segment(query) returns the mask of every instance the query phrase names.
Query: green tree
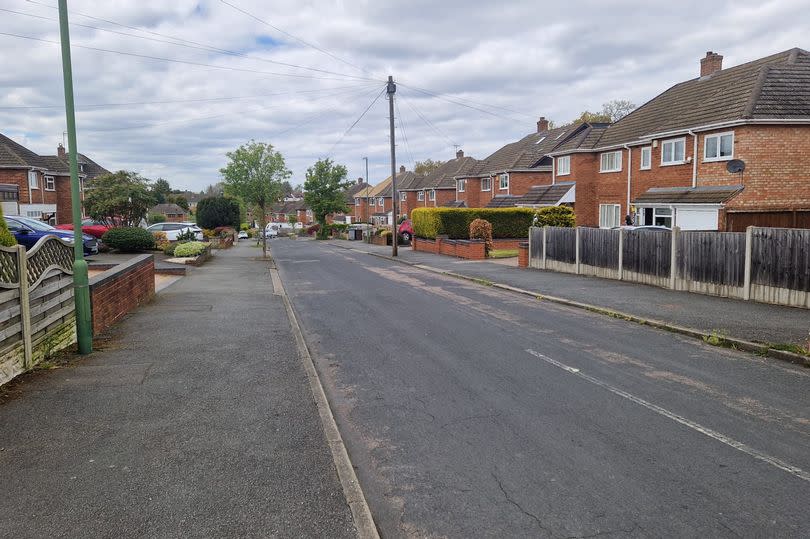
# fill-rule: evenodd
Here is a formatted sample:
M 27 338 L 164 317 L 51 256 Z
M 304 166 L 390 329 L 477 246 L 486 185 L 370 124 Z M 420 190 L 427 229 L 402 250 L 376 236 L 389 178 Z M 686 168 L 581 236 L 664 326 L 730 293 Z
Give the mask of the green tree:
M 291 173 L 287 168 L 282 154 L 274 149 L 272 144 L 251 141 L 226 154 L 229 159 L 228 165 L 220 170 L 223 178 L 225 192 L 240 199 L 247 206 L 259 209 L 261 230 L 264 231 L 266 224 L 266 215 L 268 207 L 279 200 L 283 196 L 282 183 L 290 177 Z M 263 256 L 266 257 L 266 238 L 263 233 Z
M 0 245 L 8 247 L 12 246 L 17 244 L 15 236 L 9 231 L 7 224 L 3 216 L 2 210 L 2 206 L 0 204 Z
M 190 209 L 189 203 L 186 197 L 180 194 L 172 194 L 167 196 L 166 197 L 166 202 L 172 203 L 176 204 L 188 212 Z
M 610 122 L 616 122 L 631 112 L 636 108 L 635 104 L 627 100 L 620 100 L 612 100 L 604 104 L 603 105 L 602 114 L 607 117 L 608 117 Z
M 93 219 L 103 223 L 108 226 L 134 227 L 139 225 L 141 221 L 147 214 L 148 209 L 156 203 L 156 199 L 147 179 L 134 172 L 128 171 L 118 171 L 118 172 L 101 175 L 89 180 L 86 184 L 84 205 L 86 213 Z
M 350 186 L 351 182 L 346 181 L 347 173 L 346 167 L 342 165 L 335 165 L 329 158 L 318 161 L 307 170 L 304 188 L 304 201 L 311 210 L 320 227 L 317 236 L 323 240 L 328 232 L 326 226 L 326 216 L 331 213 L 344 212 L 348 211 L 346 204 L 344 190 Z
M 290 214 L 287 216 L 288 222 L 288 223 L 294 226 L 294 225 L 298 223 L 298 220 L 296 214 Z
M 212 229 L 222 226 L 229 226 L 238 229 L 240 224 L 240 205 L 236 199 L 225 197 L 210 197 L 200 200 L 197 206 L 197 223 L 201 228 Z
M 427 159 L 423 161 L 416 161 L 414 168 L 414 173 L 421 175 L 426 175 L 432 172 L 437 169 L 445 163 L 444 161 L 434 161 L 431 159 Z
M 157 203 L 163 203 L 167 202 L 168 197 L 172 191 L 171 187 L 168 181 L 162 178 L 158 178 L 152 186 L 152 190 L 155 197 Z

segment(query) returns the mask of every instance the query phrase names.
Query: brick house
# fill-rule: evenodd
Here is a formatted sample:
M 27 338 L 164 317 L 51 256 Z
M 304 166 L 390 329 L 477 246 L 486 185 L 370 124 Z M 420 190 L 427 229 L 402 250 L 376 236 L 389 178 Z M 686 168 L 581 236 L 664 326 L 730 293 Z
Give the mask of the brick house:
M 390 176 L 375 186 L 368 186 L 355 194 L 354 201 L 354 212 L 355 222 L 366 222 L 370 220 L 371 224 L 378 225 L 392 224 L 393 217 L 392 215 L 393 205 L 391 176 Z M 407 171 L 405 166 L 401 166 L 397 177 L 398 191 L 400 185 L 411 185 L 417 175 L 411 171 Z
M 438 207 L 450 205 L 456 201 L 456 176 L 470 173 L 479 162 L 471 157 L 465 157 L 463 150 L 458 150 L 454 159 L 449 160 L 436 169 L 425 176 L 421 176 L 414 174 L 410 177 L 410 181 L 403 181 L 398 187 L 400 206 L 399 211 L 400 215 L 410 215 L 413 209 L 420 207 Z
M 189 220 L 189 216 L 188 212 L 178 205 L 173 203 L 161 203 L 163 204 L 158 204 L 149 210 L 149 214 L 158 214 L 163 216 L 167 222 L 186 222 Z
M 553 184 L 551 153 L 566 145 L 576 147 L 588 140 L 593 131 L 607 127 L 602 124 L 578 124 L 549 129 L 549 122 L 542 116 L 537 123 L 537 131 L 526 136 L 520 140 L 504 146 L 483 160 L 479 161 L 467 172 L 456 175 L 456 200 L 459 206 L 472 207 L 495 207 L 514 206 L 517 199 L 527 193 L 534 186 Z
M 724 230 L 744 230 L 746 226 L 810 226 L 810 53 L 800 49 L 794 49 L 722 70 L 722 56 L 709 51 L 700 62 L 700 76 L 677 84 L 602 131 L 598 138 L 576 148 L 562 148 L 552 153 L 554 179 L 576 182 L 576 212 L 578 225 L 608 227 L 621 225 L 628 215 L 636 225 L 678 226 L 683 229 Z
M 72 222 L 70 175 L 68 160 L 64 147 L 59 145 L 56 156 L 45 156 L 39 155 L 0 133 L 0 198 L 4 214 L 24 216 L 43 220 L 55 225 Z M 78 154 L 79 178 L 83 187 L 84 181 L 109 172 L 83 154 Z
M 327 222 L 330 223 L 336 222 L 350 224 L 357 221 L 355 214 L 356 199 L 364 190 L 368 190 L 370 186 L 360 177 L 344 191 L 345 202 L 347 207 L 347 211 L 331 214 L 327 216 Z

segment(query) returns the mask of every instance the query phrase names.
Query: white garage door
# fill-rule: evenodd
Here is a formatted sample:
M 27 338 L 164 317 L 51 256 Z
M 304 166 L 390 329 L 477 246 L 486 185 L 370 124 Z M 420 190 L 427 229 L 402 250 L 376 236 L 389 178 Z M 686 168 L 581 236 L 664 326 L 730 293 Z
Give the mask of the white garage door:
M 676 210 L 676 225 L 682 230 L 718 230 L 718 209 L 712 208 L 698 208 L 678 207 Z

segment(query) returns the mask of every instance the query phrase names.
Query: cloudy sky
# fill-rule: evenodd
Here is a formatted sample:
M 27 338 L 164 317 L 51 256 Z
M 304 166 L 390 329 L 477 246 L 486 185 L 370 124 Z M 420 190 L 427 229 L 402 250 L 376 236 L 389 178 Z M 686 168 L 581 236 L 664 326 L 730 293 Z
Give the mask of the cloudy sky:
M 698 75 L 699 59 L 708 49 L 724 54 L 726 67 L 794 47 L 808 48 L 806 0 L 641 2 L 569 0 L 565 2 L 436 0 L 171 0 L 69 0 L 79 149 L 110 169 L 135 169 L 150 178 L 165 177 L 174 187 L 198 190 L 218 180 L 226 152 L 251 139 L 272 143 L 285 157 L 295 183 L 303 183 L 305 168 L 326 155 L 347 166 L 352 179 L 364 175 L 363 155 L 369 157 L 372 184 L 389 172 L 387 101 L 381 93 L 389 73 L 399 82 L 396 102 L 398 163 L 412 168 L 414 160 L 451 158 L 457 145 L 478 159 L 534 130 L 538 115 L 565 122 L 610 100 L 627 99 L 640 104 L 675 83 Z M 0 131 L 37 152 L 53 155 L 65 129 L 56 0 L 0 0 Z

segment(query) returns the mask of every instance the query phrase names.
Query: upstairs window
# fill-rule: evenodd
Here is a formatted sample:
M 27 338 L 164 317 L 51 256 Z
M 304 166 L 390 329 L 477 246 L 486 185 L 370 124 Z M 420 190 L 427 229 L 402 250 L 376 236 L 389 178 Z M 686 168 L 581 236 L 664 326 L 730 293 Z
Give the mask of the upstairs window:
M 378 197 L 377 200 L 377 205 L 381 207 L 384 205 L 384 198 L 382 197 Z
M 685 138 L 679 138 L 662 142 L 661 161 L 661 165 L 670 165 L 683 164 L 685 161 Z
M 481 191 L 491 191 L 492 179 L 488 177 L 486 177 L 481 179 Z
M 641 148 L 640 155 L 640 170 L 649 170 L 651 167 L 651 150 L 652 150 L 651 146 L 645 146 Z
M 417 200 L 420 201 L 424 201 L 424 191 L 419 191 L 417 194 Z
M 466 181 L 465 179 L 461 179 L 457 181 L 457 191 L 460 192 L 465 192 L 466 186 Z
M 557 170 L 556 174 L 559 176 L 566 175 L 570 175 L 570 156 L 557 157 L 556 162 L 557 166 Z
M 354 199 L 355 205 L 356 206 L 360 206 L 360 198 L 356 198 Z
M 45 181 L 45 190 L 52 191 L 56 190 L 55 189 L 55 182 L 54 177 L 50 176 L 46 176 L 44 177 Z
M 600 156 L 600 172 L 617 172 L 622 170 L 622 151 L 603 152 Z
M 431 201 L 435 201 L 436 199 L 436 194 L 435 190 L 430 190 L 429 193 L 429 200 Z
M 36 171 L 29 171 L 28 176 L 30 189 L 39 189 L 38 174 Z
M 404 202 L 405 201 L 407 200 L 407 193 L 403 191 L 404 192 L 400 192 L 400 200 Z
M 507 174 L 500 174 L 499 177 L 499 190 L 508 190 L 509 186 L 509 175 Z
M 730 160 L 733 156 L 734 136 L 733 132 L 707 135 L 704 140 L 704 161 L 715 161 Z

